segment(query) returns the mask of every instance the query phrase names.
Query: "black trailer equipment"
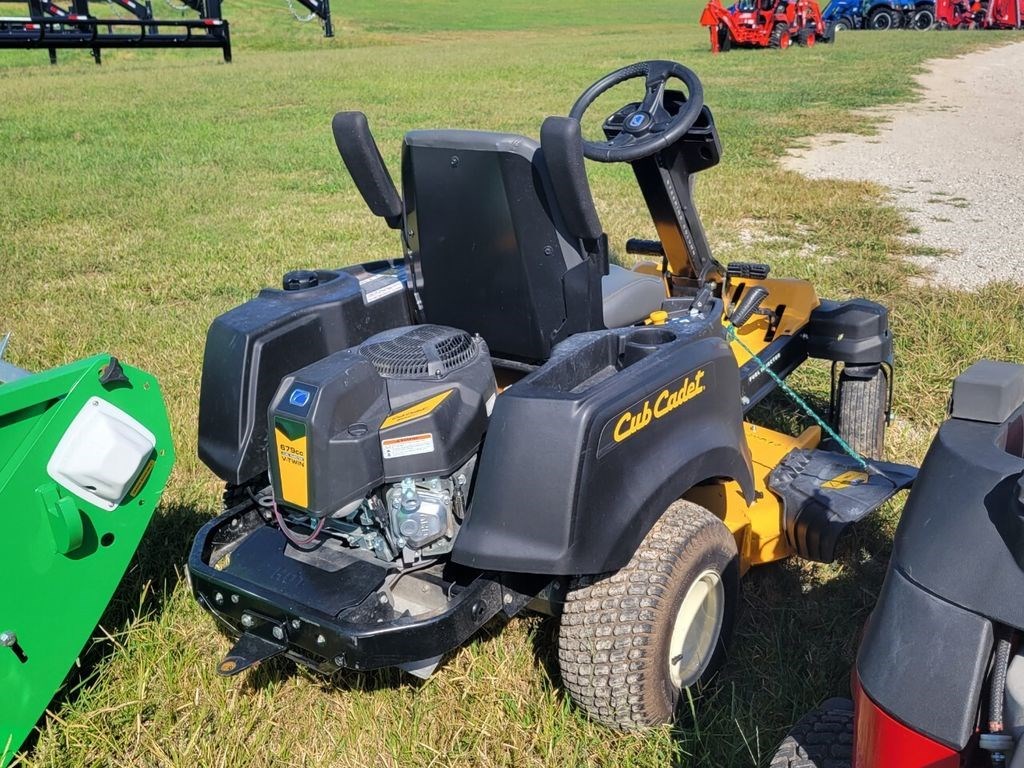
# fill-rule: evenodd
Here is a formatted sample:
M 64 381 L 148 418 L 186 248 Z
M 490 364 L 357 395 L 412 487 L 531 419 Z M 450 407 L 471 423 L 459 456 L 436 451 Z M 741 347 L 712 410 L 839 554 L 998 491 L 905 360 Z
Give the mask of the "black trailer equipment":
M 28 0 L 28 17 L 0 16 L 0 49 L 47 49 L 51 63 L 57 63 L 57 49 L 90 49 L 97 64 L 101 63 L 102 48 L 220 48 L 226 63 L 231 61 L 231 50 L 229 22 L 221 17 L 221 0 L 185 0 L 186 4 L 201 14 L 198 19 L 167 20 L 154 18 L 150 2 L 144 4 L 131 0 L 109 0 L 132 14 L 134 18 L 97 18 L 90 13 L 89 0 L 73 0 L 69 9 L 48 0 Z

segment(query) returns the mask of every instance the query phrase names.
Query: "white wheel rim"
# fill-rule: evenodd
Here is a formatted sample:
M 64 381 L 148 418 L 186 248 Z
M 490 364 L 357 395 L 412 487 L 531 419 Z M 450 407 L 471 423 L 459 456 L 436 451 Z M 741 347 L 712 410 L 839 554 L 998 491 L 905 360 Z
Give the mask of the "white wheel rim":
M 668 662 L 671 681 L 676 690 L 691 686 L 697 682 L 709 665 L 719 640 L 723 622 L 725 603 L 725 590 L 719 573 L 710 569 L 704 571 L 693 581 L 682 601 L 674 622 L 668 652 Z

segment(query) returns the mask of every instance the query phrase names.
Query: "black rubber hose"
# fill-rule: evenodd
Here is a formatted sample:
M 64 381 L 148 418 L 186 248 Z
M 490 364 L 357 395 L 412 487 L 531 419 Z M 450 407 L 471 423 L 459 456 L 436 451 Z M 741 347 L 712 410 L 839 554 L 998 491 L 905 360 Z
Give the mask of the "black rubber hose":
M 989 731 L 993 733 L 999 733 L 1003 731 L 1004 704 L 1007 674 L 1011 648 L 1010 638 L 1004 637 L 997 641 L 990 688 L 989 719 Z

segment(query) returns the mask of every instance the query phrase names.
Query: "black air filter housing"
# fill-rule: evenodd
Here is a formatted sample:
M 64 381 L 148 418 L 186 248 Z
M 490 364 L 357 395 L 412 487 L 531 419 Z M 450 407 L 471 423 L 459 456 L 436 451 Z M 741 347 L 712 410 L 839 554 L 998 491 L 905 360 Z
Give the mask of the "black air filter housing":
M 396 482 L 406 477 L 420 478 L 451 475 L 478 450 L 497 391 L 487 346 L 482 339 L 449 327 L 422 325 L 393 329 L 370 337 L 362 345 L 335 353 L 284 378 L 269 410 L 270 468 L 277 500 L 317 516 L 335 513 L 350 502 L 362 499 L 385 482 Z

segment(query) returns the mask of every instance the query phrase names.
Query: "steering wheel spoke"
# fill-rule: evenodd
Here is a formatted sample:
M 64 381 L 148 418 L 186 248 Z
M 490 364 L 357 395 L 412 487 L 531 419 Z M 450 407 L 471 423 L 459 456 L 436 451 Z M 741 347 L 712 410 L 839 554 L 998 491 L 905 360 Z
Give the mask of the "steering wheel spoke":
M 703 91 L 700 81 L 693 71 L 676 62 L 655 60 L 636 63 L 610 73 L 589 87 L 573 105 L 569 116 L 582 122 L 583 116 L 598 97 L 615 86 L 630 79 L 645 78 L 645 95 L 638 108 L 625 118 L 618 133 L 609 141 L 583 141 L 583 152 L 586 158 L 603 162 L 631 162 L 652 155 L 682 138 L 698 118 L 703 107 Z M 676 78 L 686 85 L 687 98 L 676 114 L 672 115 L 664 105 L 668 78 Z
M 651 78 L 648 76 L 647 85 L 647 92 L 639 110 L 645 112 L 653 117 L 658 113 L 663 111 L 663 105 L 666 80 L 663 78 L 652 83 Z
M 635 135 L 622 130 L 618 135 L 614 137 L 611 141 L 607 142 L 607 145 L 612 148 L 620 148 L 627 147 L 634 144 L 638 139 Z

